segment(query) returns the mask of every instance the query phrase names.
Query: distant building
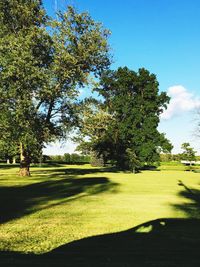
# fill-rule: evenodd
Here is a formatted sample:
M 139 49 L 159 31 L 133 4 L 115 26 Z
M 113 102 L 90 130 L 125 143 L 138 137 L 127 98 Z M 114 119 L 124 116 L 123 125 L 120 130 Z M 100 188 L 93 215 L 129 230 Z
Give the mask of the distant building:
M 181 160 L 181 163 L 185 165 L 200 165 L 200 161 L 193 161 Z

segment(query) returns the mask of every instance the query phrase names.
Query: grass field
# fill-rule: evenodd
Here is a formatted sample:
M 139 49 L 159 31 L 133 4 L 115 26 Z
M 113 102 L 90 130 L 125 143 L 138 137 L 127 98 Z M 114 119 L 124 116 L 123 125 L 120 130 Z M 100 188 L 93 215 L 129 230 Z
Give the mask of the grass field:
M 130 261 L 130 245 L 128 251 L 128 260 L 120 263 L 119 259 L 112 263 L 112 256 L 107 256 L 105 261 L 96 261 L 100 249 L 95 247 L 97 243 L 88 237 L 101 235 L 100 242 L 104 242 L 103 248 L 107 243 L 111 247 L 116 246 L 116 240 L 123 240 L 122 244 L 130 244 L 133 238 L 123 239 L 133 233 L 137 233 L 133 244 L 139 249 L 135 252 L 135 262 L 139 263 L 133 266 L 146 266 L 144 262 L 140 265 L 141 252 L 155 244 L 158 250 L 164 234 L 170 244 L 182 244 L 183 240 L 189 240 L 190 244 L 197 246 L 193 237 L 197 235 L 199 226 L 200 212 L 200 173 L 183 171 L 183 166 L 159 166 L 160 171 L 144 171 L 138 174 L 134 174 L 126 172 L 118 172 L 107 169 L 92 168 L 88 165 L 57 166 L 37 168 L 32 167 L 32 177 L 24 178 L 17 176 L 18 167 L 0 165 L 0 245 L 2 266 L 20 266 L 24 263 L 30 266 L 39 266 L 35 261 L 40 254 L 47 255 L 59 255 L 63 254 L 63 246 L 67 249 L 73 244 L 78 247 L 82 247 L 83 251 L 76 259 L 76 263 L 72 263 L 72 257 L 68 255 L 68 265 L 62 259 L 59 266 L 132 266 L 132 258 Z M 158 256 L 158 262 L 154 264 L 155 256 L 150 248 L 154 258 L 146 261 L 147 266 L 191 266 L 195 266 L 197 258 L 194 262 L 184 259 L 182 260 L 190 265 L 184 265 L 182 261 L 180 265 L 173 261 L 167 262 Z M 89 250 L 94 249 L 95 257 L 91 259 L 91 254 L 85 265 L 81 265 L 83 254 L 87 256 L 86 249 L 85 240 L 89 240 Z M 155 240 L 152 229 L 161 234 L 155 236 L 160 240 Z M 160 225 L 170 225 L 160 232 Z M 177 240 L 172 238 L 179 233 Z M 114 249 L 119 252 L 119 245 Z M 180 228 L 183 234 L 180 239 Z M 73 249 L 70 255 L 76 254 Z M 39 262 L 41 263 L 45 260 L 40 258 Z M 196 251 L 191 249 L 192 253 Z M 140 240 L 138 235 L 140 232 Z

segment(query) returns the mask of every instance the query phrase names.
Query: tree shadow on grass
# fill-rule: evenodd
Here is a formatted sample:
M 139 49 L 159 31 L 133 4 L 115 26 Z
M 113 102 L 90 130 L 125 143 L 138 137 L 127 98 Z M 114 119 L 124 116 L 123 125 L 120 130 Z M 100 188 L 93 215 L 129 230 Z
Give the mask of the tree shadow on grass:
M 147 266 L 183 267 L 200 266 L 199 250 L 200 244 L 200 221 L 196 219 L 172 219 L 168 218 L 154 220 L 125 231 L 86 238 L 69 243 L 55 249 L 45 254 L 36 256 L 32 254 L 24 255 L 19 253 L 5 252 L 0 252 L 0 259 L 3 266 L 53 266 L 84 267 L 93 266 L 97 267 L 112 266 L 118 267 Z
M 178 181 L 178 185 L 182 187 L 182 192 L 181 190 L 179 194 L 182 198 L 183 197 L 188 200 L 189 200 L 188 202 L 183 204 L 179 204 L 173 205 L 175 208 L 175 209 L 183 211 L 187 216 L 189 218 L 196 218 L 200 219 L 200 190 L 191 188 L 189 187 L 180 180 Z
M 6 170 L 14 168 L 19 166 L 19 164 L 7 164 L 1 163 L 0 166 L 0 170 L 6 169 L 4 170 Z
M 113 172 L 117 172 L 121 171 L 113 167 L 106 168 L 108 167 L 96 168 L 77 168 L 79 167 L 74 168 L 70 168 L 66 167 L 68 168 L 62 168 L 46 169 L 48 170 L 43 169 L 42 171 L 40 170 L 33 170 L 33 174 L 41 174 L 45 175 L 46 174 L 48 175 L 52 173 L 55 173 L 63 175 L 81 175 L 94 174 L 98 173 Z
M 17 218 L 20 218 L 25 215 L 33 213 L 42 209 L 48 208 L 57 205 L 82 197 L 86 195 L 93 195 L 108 191 L 109 190 L 115 190 L 117 184 L 109 181 L 109 179 L 105 177 L 76 178 L 72 176 L 70 177 L 31 184 L 23 186 L 18 186 L 0 187 L 0 223 L 4 223 Z
M 64 163 L 58 162 L 51 162 L 49 163 L 31 163 L 31 168 L 42 168 L 57 167 L 63 167 L 67 165 L 63 162 Z
M 151 165 L 146 165 L 142 167 L 141 166 L 141 171 L 160 171 L 157 166 Z

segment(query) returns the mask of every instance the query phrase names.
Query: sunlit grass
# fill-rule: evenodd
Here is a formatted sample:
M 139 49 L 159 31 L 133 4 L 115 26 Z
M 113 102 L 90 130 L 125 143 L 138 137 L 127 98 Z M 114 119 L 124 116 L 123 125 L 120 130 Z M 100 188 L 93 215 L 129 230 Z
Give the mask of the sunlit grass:
M 196 165 L 188 166 L 185 165 L 180 162 L 174 161 L 170 161 L 172 162 L 161 162 L 159 167 L 157 168 L 160 170 L 171 170 L 175 171 L 173 170 L 187 171 L 191 169 L 192 170 L 200 170 L 200 165 Z
M 0 250 L 18 251 L 39 253 L 43 253 L 51 250 L 63 244 L 86 237 L 100 234 L 116 232 L 124 230 L 153 219 L 162 218 L 186 218 L 190 216 L 182 207 L 193 201 L 180 195 L 181 191 L 186 190 L 180 184 L 179 179 L 183 184 L 192 189 L 200 189 L 200 173 L 181 171 L 145 171 L 135 175 L 135 174 L 124 172 L 113 172 L 91 167 L 89 165 L 58 166 L 41 168 L 32 168 L 32 177 L 26 178 L 17 176 L 18 167 L 0 167 L 0 188 L 1 212 Z M 198 217 L 197 212 L 195 212 L 195 217 Z

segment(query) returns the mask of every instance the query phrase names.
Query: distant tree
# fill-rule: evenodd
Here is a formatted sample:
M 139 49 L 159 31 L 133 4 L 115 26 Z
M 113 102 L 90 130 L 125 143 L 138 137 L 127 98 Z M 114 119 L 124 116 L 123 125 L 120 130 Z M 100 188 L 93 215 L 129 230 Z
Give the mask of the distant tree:
M 182 155 L 182 159 L 185 160 L 189 161 L 191 166 L 191 161 L 195 161 L 196 157 L 195 158 L 196 151 L 189 145 L 191 144 L 186 142 L 182 144 L 181 147 L 181 148 L 183 151 L 181 155 Z
M 29 176 L 30 172 L 29 168 L 32 156 L 41 155 L 44 144 L 54 140 L 64 138 L 66 134 L 77 122 L 76 112 L 78 92 L 78 88 L 89 83 L 89 77 L 91 73 L 97 77 L 108 67 L 110 63 L 107 40 L 109 33 L 107 30 L 103 29 L 101 24 L 96 22 L 90 17 L 88 13 L 82 13 L 78 14 L 72 7 L 68 7 L 67 13 L 59 13 L 57 22 L 47 17 L 41 1 L 37 0 L 30 0 L 26 1 L 22 0 L 6 0 L 0 2 L 0 108 L 1 116 L 0 124 L 1 138 L 11 146 L 17 142 L 20 154 L 20 176 Z
M 91 159 L 90 155 L 80 155 L 80 162 L 83 163 L 90 163 Z
M 63 162 L 63 156 L 61 155 L 54 155 L 50 157 L 52 158 L 51 159 L 55 162 Z
M 72 162 L 71 161 L 71 158 L 69 153 L 65 153 L 63 157 L 65 162 L 68 163 Z
M 173 154 L 172 156 L 172 160 L 177 161 L 181 161 L 182 157 L 183 156 L 179 153 L 180 154 Z
M 80 161 L 80 155 L 79 155 L 76 153 L 72 153 L 70 156 L 70 162 L 74 164 L 75 163 L 79 163 Z

